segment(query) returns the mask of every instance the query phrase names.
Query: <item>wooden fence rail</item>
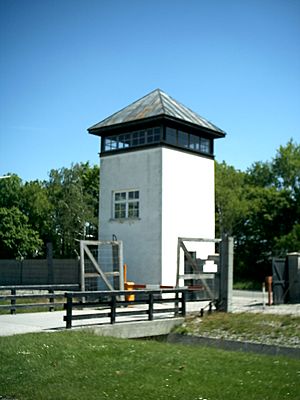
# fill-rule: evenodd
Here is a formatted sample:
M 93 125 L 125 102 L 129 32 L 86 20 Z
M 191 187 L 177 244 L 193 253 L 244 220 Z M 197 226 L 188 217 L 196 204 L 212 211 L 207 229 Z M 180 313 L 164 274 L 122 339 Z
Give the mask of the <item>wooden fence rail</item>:
M 188 289 L 165 289 L 160 290 L 105 291 L 73 293 L 69 292 L 65 294 L 67 302 L 64 306 L 66 313 L 64 319 L 67 329 L 72 328 L 72 322 L 76 320 L 97 319 L 109 318 L 110 324 L 118 323 L 117 319 L 127 317 L 132 320 L 132 316 L 137 320 L 145 320 L 145 316 L 150 321 L 154 319 L 156 315 L 161 318 L 167 318 L 186 315 L 186 296 Z M 88 313 L 73 314 L 73 310 L 83 310 L 88 309 Z M 155 305 L 161 305 L 157 309 Z
M 28 285 L 0 286 L 0 291 L 5 292 L 9 291 L 11 294 L 4 294 L 0 295 L 0 302 L 10 301 L 10 304 L 0 304 L 0 310 L 9 310 L 11 314 L 15 314 L 18 309 L 43 308 L 47 308 L 51 311 L 58 307 L 63 307 L 65 300 L 65 290 L 79 290 L 79 285 L 70 284 L 60 285 Z M 38 291 L 48 291 L 48 293 L 39 294 L 33 293 L 25 293 L 17 294 L 18 290 L 20 292 L 29 291 L 35 292 Z M 48 300 L 48 303 L 42 302 L 35 302 L 35 299 Z M 33 302 L 29 303 L 26 301 L 33 300 Z M 62 293 L 55 293 L 55 291 L 59 291 Z

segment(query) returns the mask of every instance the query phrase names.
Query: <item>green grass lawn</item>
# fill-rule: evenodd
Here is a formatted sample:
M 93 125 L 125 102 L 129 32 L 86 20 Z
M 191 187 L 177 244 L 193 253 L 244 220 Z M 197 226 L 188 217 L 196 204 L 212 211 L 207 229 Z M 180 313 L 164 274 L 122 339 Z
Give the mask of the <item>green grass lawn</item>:
M 75 399 L 86 400 L 117 399 L 132 400 L 136 399 L 227 400 L 254 400 L 299 399 L 300 387 L 300 360 L 247 353 L 231 352 L 214 349 L 170 344 L 161 342 L 127 340 L 99 337 L 87 332 L 72 331 L 68 332 L 18 335 L 10 337 L 0 337 L 0 397 L 20 400 Z

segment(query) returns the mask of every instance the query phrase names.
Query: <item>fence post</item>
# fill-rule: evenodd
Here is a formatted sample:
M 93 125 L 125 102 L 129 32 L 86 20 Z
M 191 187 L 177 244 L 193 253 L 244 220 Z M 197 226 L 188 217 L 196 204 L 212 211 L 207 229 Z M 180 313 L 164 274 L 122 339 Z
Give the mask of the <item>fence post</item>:
M 54 311 L 54 309 L 53 305 L 50 304 L 53 303 L 54 303 L 54 298 L 52 297 L 50 297 L 49 300 L 50 305 L 49 310 L 50 312 Z M 48 292 L 50 294 L 54 294 L 54 290 L 53 289 L 49 289 Z
M 72 328 L 72 303 L 73 305 L 72 298 L 72 294 L 68 293 L 66 293 L 67 300 L 66 307 L 66 329 L 68 329 Z
M 184 291 L 182 291 L 181 301 L 182 305 L 181 310 L 182 308 L 182 316 L 185 317 L 186 315 L 186 292 Z
M 291 253 L 287 254 L 287 265 L 288 285 L 287 290 L 288 298 L 291 303 L 299 303 L 300 301 L 300 253 Z
M 233 237 L 224 236 L 222 239 L 220 249 L 220 285 L 219 308 L 220 311 L 228 312 L 232 312 L 232 296 L 233 274 Z
M 154 298 L 153 293 L 149 293 L 149 305 L 148 316 L 148 320 L 151 321 L 153 320 L 153 312 Z
M 125 291 L 124 290 L 124 272 L 123 267 L 124 269 L 123 258 L 123 242 L 121 241 L 119 241 L 119 250 L 118 254 L 119 270 L 119 290 Z M 124 295 L 123 298 L 121 297 L 122 300 L 124 300 Z
M 112 293 L 111 296 L 111 324 L 114 324 L 116 320 L 116 295 Z
M 84 242 L 82 241 L 80 241 L 80 289 L 81 291 L 85 291 L 85 272 L 84 255 Z M 82 302 L 84 302 L 84 299 L 86 298 L 82 298 Z
M 16 308 L 12 306 L 15 306 L 16 304 L 16 299 L 11 299 L 11 306 L 10 313 L 12 314 L 16 314 Z M 11 289 L 11 295 L 16 295 L 16 289 Z
M 54 282 L 54 276 L 53 257 L 53 246 L 51 242 L 48 242 L 46 245 L 47 262 L 48 272 L 48 284 L 53 284 Z
M 175 299 L 175 310 L 174 315 L 175 317 L 178 316 L 179 310 L 178 308 L 180 307 L 178 307 L 179 303 L 179 294 L 180 293 L 176 292 Z

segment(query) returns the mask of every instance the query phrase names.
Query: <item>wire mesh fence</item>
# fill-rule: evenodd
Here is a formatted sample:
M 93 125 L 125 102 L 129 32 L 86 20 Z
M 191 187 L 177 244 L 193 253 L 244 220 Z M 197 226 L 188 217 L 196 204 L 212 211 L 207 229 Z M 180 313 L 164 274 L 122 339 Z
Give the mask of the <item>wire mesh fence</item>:
M 26 259 L 22 260 L 0 260 L 0 285 L 39 285 L 62 284 L 78 284 L 80 279 L 80 264 L 78 259 L 52 259 L 50 263 L 47 259 Z

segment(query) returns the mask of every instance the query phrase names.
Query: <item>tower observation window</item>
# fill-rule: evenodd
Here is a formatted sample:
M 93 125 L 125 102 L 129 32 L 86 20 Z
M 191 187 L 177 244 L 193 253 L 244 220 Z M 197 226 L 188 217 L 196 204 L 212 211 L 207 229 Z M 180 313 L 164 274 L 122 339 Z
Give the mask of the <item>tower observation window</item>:
M 210 143 L 209 139 L 203 138 L 199 138 L 201 139 L 200 144 L 200 151 L 204 153 L 210 153 Z
M 160 127 L 155 127 L 134 131 L 106 137 L 102 138 L 102 152 L 109 152 L 150 145 L 163 142 L 176 147 L 188 149 L 194 152 L 205 154 L 212 155 L 213 151 L 213 140 L 202 136 L 193 134 L 185 131 L 179 130 L 175 128 L 167 127 L 165 129 L 164 138 L 161 133 L 163 129 Z
M 147 144 L 158 143 L 160 142 L 160 137 L 161 127 L 153 127 L 155 128 L 150 128 L 143 130 L 135 131 L 103 138 L 104 142 L 103 150 L 106 152 L 112 151 L 120 149 L 126 149 L 126 148 L 142 146 Z
M 176 129 L 168 127 L 166 127 L 165 136 L 165 142 L 169 144 L 173 145 L 177 147 L 187 148 L 194 151 L 207 154 L 212 154 L 212 139 L 209 139 Z
M 179 130 L 178 133 L 178 143 L 177 141 L 178 146 L 188 148 L 189 146 L 189 137 L 188 133 L 184 132 Z

